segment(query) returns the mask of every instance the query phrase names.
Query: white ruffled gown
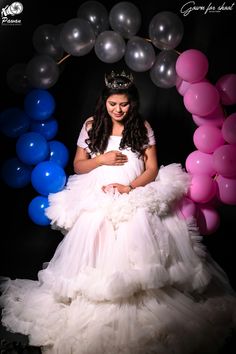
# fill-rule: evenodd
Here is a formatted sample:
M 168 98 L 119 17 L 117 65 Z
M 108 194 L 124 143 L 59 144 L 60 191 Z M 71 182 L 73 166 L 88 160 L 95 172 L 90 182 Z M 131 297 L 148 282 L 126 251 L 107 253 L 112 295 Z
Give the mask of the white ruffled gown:
M 57 248 L 52 259 L 38 274 L 38 281 L 6 278 L 2 285 L 1 305 L 3 309 L 2 322 L 10 331 L 22 333 L 29 336 L 29 344 L 42 347 L 42 353 L 59 354 L 205 354 L 216 353 L 235 325 L 236 298 L 226 275 L 205 250 L 193 220 L 185 221 L 178 217 L 177 208 L 178 201 L 186 194 L 190 182 L 189 177 L 179 164 L 171 164 L 160 168 L 156 181 L 122 196 L 117 192 L 103 193 L 101 186 L 115 182 L 129 185 L 143 170 L 144 166 L 143 160 L 127 148 L 123 152 L 128 155 L 128 162 L 122 166 L 101 166 L 87 174 L 70 176 L 64 191 L 49 195 L 50 205 L 46 212 L 52 223 L 52 227 L 60 228 L 66 235 Z M 118 150 L 121 137 L 111 136 L 106 150 Z

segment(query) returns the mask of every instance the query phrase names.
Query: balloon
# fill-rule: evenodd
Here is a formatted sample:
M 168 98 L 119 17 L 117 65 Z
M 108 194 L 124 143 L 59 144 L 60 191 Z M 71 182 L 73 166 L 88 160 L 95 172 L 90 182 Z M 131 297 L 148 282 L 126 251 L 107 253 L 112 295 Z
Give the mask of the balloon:
M 39 120 L 45 120 L 47 119 L 51 116 L 55 109 L 55 102 L 54 98 L 48 91 L 39 89 L 33 89 L 26 95 L 24 103 L 24 108 L 26 112 L 32 119 Z
M 32 167 L 29 166 L 20 161 L 18 158 L 14 157 L 7 160 L 3 162 L 1 170 L 1 176 L 3 180 L 9 187 L 14 188 L 20 188 L 24 187 L 30 183 L 31 179 L 31 177 Z
M 225 177 L 232 178 L 236 178 L 236 145 L 228 144 L 227 144 L 217 148 L 213 153 L 213 166 L 217 173 Z
M 236 205 L 236 179 L 231 179 L 218 175 L 216 181 L 216 182 L 218 186 L 218 197 L 220 201 L 228 205 Z
M 7 85 L 12 91 L 16 93 L 25 94 L 29 92 L 29 91 L 32 87 L 26 74 L 26 69 L 27 65 L 24 63 L 16 63 L 8 69 L 6 76 Z
M 124 40 L 120 34 L 113 31 L 105 31 L 98 35 L 98 36 L 95 43 L 95 52 L 98 58 L 102 61 L 106 63 L 113 63 L 118 61 L 123 57 L 125 53 L 125 49 L 126 45 Z
M 47 89 L 53 86 L 57 81 L 59 77 L 59 69 L 57 64 L 54 60 L 54 59 L 47 55 L 37 55 L 31 59 L 27 65 L 26 70 L 26 74 L 30 83 L 34 88 Z
M 192 116 L 193 120 L 196 124 L 196 125 L 200 126 L 204 124 L 206 124 L 218 127 L 220 128 L 223 125 L 225 118 L 223 110 L 220 104 L 218 104 L 214 111 L 211 113 L 205 116 L 204 117 L 193 114 Z
M 109 16 L 109 20 L 111 28 L 125 38 L 130 38 L 135 35 L 136 35 L 140 28 L 141 24 L 141 14 L 139 10 L 133 3 L 125 1 L 121 2 L 120 2 L 113 6 L 110 12 Z
M 227 75 L 223 75 L 216 83 L 216 87 L 218 90 L 219 91 L 222 104 L 227 105 L 232 105 L 236 104 L 236 74 L 225 74 Z
M 38 193 L 46 196 L 50 193 L 55 193 L 61 190 L 62 190 L 65 185 L 66 181 L 66 176 L 63 168 L 53 161 L 44 161 L 39 163 L 34 167 L 34 168 L 31 175 L 31 182 L 33 186 Z
M 49 153 L 49 147 L 47 141 L 41 134 L 34 132 L 29 132 L 21 135 L 18 139 L 16 143 L 16 152 L 19 159 L 24 163 L 30 165 L 34 165 L 44 160 L 48 157 Z
M 175 86 L 176 84 L 177 77 L 175 68 L 176 62 L 178 55 L 175 51 L 169 50 L 165 50 L 167 51 L 162 51 L 157 55 L 156 60 L 150 71 L 150 75 L 151 79 L 156 86 L 163 88 L 170 88 Z
M 50 224 L 50 220 L 45 214 L 45 207 L 46 209 L 49 205 L 48 198 L 44 196 L 37 196 L 33 198 L 29 204 L 28 209 L 28 214 L 31 220 L 36 224 L 42 226 L 46 226 Z
M 177 75 L 176 84 L 176 88 L 178 92 L 179 93 L 183 96 L 189 87 L 190 87 L 191 83 L 188 82 L 184 80 Z
M 197 208 L 196 204 L 190 199 L 186 197 L 185 197 L 179 202 L 178 207 L 178 216 L 182 219 L 186 219 L 191 218 L 196 216 Z
M 208 205 L 198 205 L 197 220 L 197 224 L 199 228 L 200 233 L 203 235 L 207 235 L 212 234 L 219 228 L 220 222 L 220 216 L 217 210 L 214 208 Z
M 211 153 L 213 153 L 215 149 L 222 145 L 224 145 L 225 142 L 223 138 L 222 133 L 220 129 L 216 127 L 211 125 L 206 124 L 201 126 L 196 129 L 193 136 L 193 140 L 194 144 L 199 151 L 210 154 Z
M 69 159 L 69 152 L 67 148 L 63 143 L 59 141 L 54 140 L 49 142 L 50 156 L 49 160 L 54 162 L 58 164 L 62 167 L 64 168 L 67 164 Z
M 149 26 L 149 36 L 153 44 L 158 48 L 162 50 L 168 50 L 176 48 L 181 41 L 183 36 L 184 30 L 183 24 L 179 17 L 174 13 L 168 11 L 164 11 L 156 14 L 152 19 Z
M 22 110 L 14 107 L 15 108 L 10 108 L 0 113 L 0 131 L 5 135 L 9 137 L 14 138 L 18 137 L 29 129 L 30 123 L 30 119 L 28 115 Z
M 190 87 L 191 83 L 187 81 L 184 80 L 178 76 L 178 75 L 177 73 L 176 88 L 177 90 L 183 97 L 184 95 L 189 87 Z M 206 79 L 202 79 L 201 82 L 210 82 Z
M 176 71 L 178 76 L 184 80 L 188 82 L 192 83 L 200 81 L 204 78 L 208 71 L 208 60 L 205 54 L 198 50 L 194 49 L 190 49 L 181 53 L 178 58 L 176 62 Z
M 127 43 L 126 50 L 124 59 L 128 67 L 133 70 L 139 72 L 143 72 L 149 70 L 153 65 L 155 61 L 155 52 L 153 46 L 146 40 L 142 38 L 135 36 L 134 35 Z
M 44 24 L 39 26 L 34 30 L 32 39 L 33 45 L 37 53 L 50 56 L 56 60 L 58 60 L 62 58 L 64 51 L 60 43 L 60 36 L 59 27 L 51 24 Z
M 207 82 L 199 82 L 190 85 L 184 96 L 184 104 L 187 110 L 191 113 L 196 115 L 205 116 L 211 113 L 215 110 L 219 103 L 219 94 L 216 88 L 211 83 Z
M 194 150 L 196 151 L 191 152 L 188 156 L 185 163 L 187 171 L 192 174 L 205 174 L 209 176 L 213 176 L 216 172 L 213 167 L 213 163 L 212 154 L 208 154 L 200 151 L 198 150 Z
M 56 135 L 58 131 L 58 123 L 56 119 L 54 118 L 50 118 L 45 121 L 31 121 L 30 128 L 31 131 L 39 133 L 42 135 L 47 139 L 45 140 L 50 140 L 54 138 Z
M 210 176 L 201 174 L 197 175 L 196 173 L 196 175 L 192 175 L 191 185 L 190 185 L 188 193 L 188 197 L 197 203 L 206 203 L 212 199 L 216 193 L 216 182 Z
M 61 32 L 60 38 L 61 44 L 65 51 L 70 54 L 74 56 L 82 56 L 87 54 L 91 51 L 94 46 L 95 42 L 95 35 L 91 24 L 86 20 L 79 18 L 75 18 L 66 22 L 63 26 Z
M 81 18 L 90 22 L 91 25 L 96 36 L 100 33 L 108 29 L 109 27 L 108 12 L 103 4 L 97 1 L 87 1 L 83 3 L 82 3 L 79 8 L 77 13 L 77 17 Z
M 227 117 L 222 126 L 222 133 L 223 137 L 227 143 L 232 144 L 236 144 L 236 113 L 233 113 Z

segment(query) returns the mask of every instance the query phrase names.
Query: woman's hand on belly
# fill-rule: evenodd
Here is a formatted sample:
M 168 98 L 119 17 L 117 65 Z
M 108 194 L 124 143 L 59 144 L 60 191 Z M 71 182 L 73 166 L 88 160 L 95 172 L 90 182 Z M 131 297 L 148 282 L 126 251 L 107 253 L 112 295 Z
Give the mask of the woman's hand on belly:
M 120 194 L 126 193 L 129 193 L 131 189 L 131 187 L 130 186 L 117 183 L 112 183 L 102 187 L 103 192 L 106 193 L 112 191 L 110 190 L 114 190 L 114 194 L 117 190 Z

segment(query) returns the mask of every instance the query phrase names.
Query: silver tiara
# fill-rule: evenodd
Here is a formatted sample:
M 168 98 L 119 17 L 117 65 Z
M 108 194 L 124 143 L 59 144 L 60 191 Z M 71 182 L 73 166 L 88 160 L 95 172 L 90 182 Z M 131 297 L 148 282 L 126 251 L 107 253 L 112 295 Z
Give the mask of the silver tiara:
M 105 74 L 105 83 L 106 87 L 113 89 L 126 89 L 130 87 L 133 83 L 134 79 L 132 73 L 128 74 L 125 73 L 125 71 L 123 71 L 119 74 L 118 74 L 113 71 L 112 71 L 110 75 Z M 120 82 L 119 78 L 126 78 L 127 80 L 127 82 Z

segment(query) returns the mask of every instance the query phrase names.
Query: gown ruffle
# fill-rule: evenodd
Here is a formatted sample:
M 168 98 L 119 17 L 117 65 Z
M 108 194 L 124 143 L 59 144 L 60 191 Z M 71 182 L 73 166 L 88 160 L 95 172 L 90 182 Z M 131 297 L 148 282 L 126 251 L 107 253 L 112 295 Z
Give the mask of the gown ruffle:
M 194 219 L 184 220 L 178 217 L 178 202 L 186 195 L 191 181 L 189 176 L 180 165 L 175 163 L 161 167 L 156 180 L 143 187 L 139 187 L 127 194 L 120 195 L 114 188 L 105 194 L 100 187 L 114 182 L 128 184 L 140 174 L 144 167 L 143 160 L 134 153 L 127 149 L 128 161 L 124 166 L 101 166 L 86 174 L 71 176 L 63 190 L 49 196 L 50 206 L 45 210 L 54 228 L 58 228 L 66 235 L 58 246 L 52 259 L 38 272 L 38 280 L 18 279 L 12 280 L 8 278 L 2 280 L 1 289 L 2 323 L 11 331 L 28 335 L 30 344 L 42 347 L 42 352 L 50 354 L 201 354 L 216 353 L 235 327 L 236 298 L 226 274 L 212 258 L 203 245 Z M 108 148 L 112 149 L 117 148 L 117 137 L 111 137 Z

